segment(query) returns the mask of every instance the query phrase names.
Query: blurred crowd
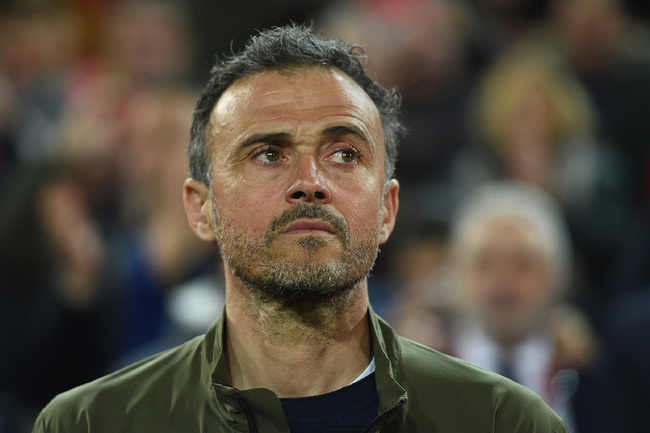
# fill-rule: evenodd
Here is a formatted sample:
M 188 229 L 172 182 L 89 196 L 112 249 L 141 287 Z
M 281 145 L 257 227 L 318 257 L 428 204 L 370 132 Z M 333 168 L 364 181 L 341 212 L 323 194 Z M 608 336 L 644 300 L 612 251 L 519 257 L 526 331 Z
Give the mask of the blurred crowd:
M 182 183 L 188 174 L 185 154 L 193 106 L 214 56 L 237 48 L 255 29 L 292 22 L 308 22 L 323 34 L 359 43 L 368 55 L 367 68 L 378 81 L 401 92 L 407 135 L 400 148 L 396 174 L 401 186 L 398 227 L 377 260 L 369 285 L 372 306 L 404 335 L 429 346 L 503 374 L 536 391 L 566 419 L 572 432 L 650 432 L 647 404 L 650 399 L 650 21 L 650 7 L 642 0 L 471 0 L 229 1 L 217 2 L 154 0 L 5 0 L 0 3 L 0 433 L 30 431 L 33 417 L 55 394 L 202 333 L 220 314 L 224 300 L 221 263 L 216 248 L 199 241 L 188 227 L 181 199 Z

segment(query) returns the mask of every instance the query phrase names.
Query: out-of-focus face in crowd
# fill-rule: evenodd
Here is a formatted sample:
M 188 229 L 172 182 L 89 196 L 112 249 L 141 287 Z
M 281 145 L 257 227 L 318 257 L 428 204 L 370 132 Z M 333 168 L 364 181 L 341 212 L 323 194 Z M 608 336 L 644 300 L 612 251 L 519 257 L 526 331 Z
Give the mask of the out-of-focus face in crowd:
M 574 67 L 582 73 L 599 72 L 603 69 L 607 68 L 619 46 L 624 33 L 626 19 L 621 0 L 557 0 L 551 3 L 551 11 L 550 18 Z
M 468 248 L 464 266 L 465 283 L 463 295 L 482 326 L 492 337 L 504 343 L 515 342 L 530 331 L 538 323 L 540 314 L 550 302 L 553 294 L 552 276 L 540 245 L 539 234 L 526 221 L 513 217 L 501 217 L 486 221 L 481 226 L 476 228 L 472 245 Z

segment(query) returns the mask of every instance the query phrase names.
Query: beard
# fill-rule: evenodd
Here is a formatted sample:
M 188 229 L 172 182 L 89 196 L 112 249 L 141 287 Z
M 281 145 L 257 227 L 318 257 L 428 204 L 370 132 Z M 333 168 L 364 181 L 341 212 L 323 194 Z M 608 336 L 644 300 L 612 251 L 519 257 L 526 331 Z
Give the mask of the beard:
M 254 296 L 265 302 L 276 302 L 286 305 L 329 302 L 341 297 L 353 289 L 368 276 L 378 254 L 379 230 L 374 235 L 370 234 L 363 239 L 351 238 L 346 222 L 319 203 L 299 203 L 286 211 L 270 223 L 262 239 L 254 239 L 247 235 L 248 231 L 245 225 L 228 225 L 219 218 L 213 197 L 212 202 L 213 225 L 218 245 L 227 268 L 237 278 L 246 285 Z M 274 251 L 272 246 L 284 228 L 300 218 L 316 218 L 327 222 L 337 234 L 336 240 L 328 239 L 312 236 L 306 236 L 293 240 L 296 250 L 303 250 L 302 259 L 298 259 L 292 254 L 287 257 Z M 334 260 L 319 259 L 319 253 L 332 242 L 340 242 L 342 249 L 340 256 Z

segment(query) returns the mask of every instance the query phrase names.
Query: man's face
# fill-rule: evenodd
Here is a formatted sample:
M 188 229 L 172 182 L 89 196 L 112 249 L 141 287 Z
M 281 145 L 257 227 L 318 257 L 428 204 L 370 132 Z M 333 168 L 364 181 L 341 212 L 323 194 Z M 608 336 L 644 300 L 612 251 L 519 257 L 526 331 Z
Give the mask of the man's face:
M 384 142 L 381 122 L 376 107 L 364 91 L 346 75 L 332 69 L 303 67 L 289 72 L 268 72 L 243 78 L 229 87 L 216 104 L 211 117 L 209 138 L 212 169 L 211 205 L 209 218 L 229 272 L 246 285 L 258 296 L 288 302 L 329 298 L 354 287 L 366 277 L 372 266 L 380 244 L 386 241 L 392 228 L 397 207 L 397 183 L 393 181 L 385 189 L 384 168 Z
M 469 261 L 469 267 L 466 271 L 467 285 L 465 294 L 486 331 L 504 343 L 513 343 L 524 337 L 536 326 L 548 307 L 553 294 L 553 284 L 548 265 L 542 251 L 539 235 L 524 221 L 509 218 L 486 223 L 478 233 L 474 250 Z

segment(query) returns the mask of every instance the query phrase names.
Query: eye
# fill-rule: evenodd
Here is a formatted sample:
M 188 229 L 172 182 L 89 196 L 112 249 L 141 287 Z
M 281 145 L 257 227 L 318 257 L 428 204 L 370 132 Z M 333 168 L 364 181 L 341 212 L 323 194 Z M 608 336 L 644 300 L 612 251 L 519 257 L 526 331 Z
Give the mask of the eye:
M 275 149 L 266 148 L 258 152 L 254 155 L 254 159 L 258 160 L 264 163 L 270 163 L 279 162 L 281 155 L 279 151 Z
M 337 162 L 345 163 L 347 164 L 356 162 L 358 158 L 358 152 L 354 149 L 343 149 L 336 151 L 333 155 L 333 159 Z

